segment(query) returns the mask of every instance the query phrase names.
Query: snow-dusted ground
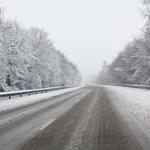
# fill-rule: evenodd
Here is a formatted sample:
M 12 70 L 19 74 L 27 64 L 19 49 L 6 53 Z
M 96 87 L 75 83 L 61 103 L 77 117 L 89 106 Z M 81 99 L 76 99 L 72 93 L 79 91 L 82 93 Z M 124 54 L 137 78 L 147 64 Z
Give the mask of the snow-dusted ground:
M 107 91 L 111 93 L 126 106 L 126 107 L 133 115 L 135 117 L 141 122 L 144 123 L 147 128 L 150 128 L 150 90 L 142 89 L 132 88 L 116 86 L 104 86 Z
M 77 87 L 71 88 L 59 90 L 58 91 L 54 91 L 46 93 L 41 94 L 37 94 L 29 96 L 25 96 L 21 97 L 18 96 L 18 98 L 15 97 L 14 99 L 12 96 L 12 99 L 5 99 L 7 98 L 3 99 L 1 97 L 0 102 L 0 111 L 3 111 L 14 108 L 21 106 L 26 105 L 39 101 L 49 98 L 50 98 L 57 95 L 61 95 L 61 94 L 76 90 L 81 88 L 84 86 L 81 86 Z

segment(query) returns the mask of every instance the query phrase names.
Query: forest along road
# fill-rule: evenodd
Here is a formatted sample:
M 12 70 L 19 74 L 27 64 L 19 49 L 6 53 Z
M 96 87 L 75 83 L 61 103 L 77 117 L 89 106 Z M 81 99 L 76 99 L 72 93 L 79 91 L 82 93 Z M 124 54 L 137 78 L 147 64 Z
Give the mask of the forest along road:
M 86 86 L 86 87 L 61 95 L 54 97 L 50 99 L 27 106 L 22 107 L 0 113 L 0 149 L 5 150 L 11 150 L 15 149 L 24 150 L 76 150 L 80 149 L 85 150 L 140 150 L 150 150 L 150 140 L 130 113 L 123 104 L 119 102 L 116 98 L 103 87 L 95 86 Z M 9 120 L 12 118 L 12 121 Z

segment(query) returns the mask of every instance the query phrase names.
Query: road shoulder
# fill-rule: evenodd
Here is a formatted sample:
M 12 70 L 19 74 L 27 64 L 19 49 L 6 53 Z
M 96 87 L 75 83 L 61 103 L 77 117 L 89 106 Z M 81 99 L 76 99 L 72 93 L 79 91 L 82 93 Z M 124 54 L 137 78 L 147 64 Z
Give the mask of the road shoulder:
M 119 118 L 124 118 L 125 123 L 127 124 L 132 131 L 135 136 L 139 142 L 142 147 L 146 150 L 149 150 L 150 146 L 150 129 L 148 129 L 132 115 L 132 114 L 120 101 L 120 100 L 116 99 L 118 98 L 114 96 L 113 92 L 108 90 L 109 89 L 105 89 L 106 92 L 110 100 L 110 102 L 112 106 L 116 111 L 117 114 Z

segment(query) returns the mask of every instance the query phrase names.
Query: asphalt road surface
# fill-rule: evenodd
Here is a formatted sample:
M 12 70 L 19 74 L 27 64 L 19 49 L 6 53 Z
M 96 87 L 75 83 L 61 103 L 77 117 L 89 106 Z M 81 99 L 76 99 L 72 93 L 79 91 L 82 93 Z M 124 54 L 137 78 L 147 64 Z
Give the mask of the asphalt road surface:
M 79 89 L 75 91 L 71 92 L 38 102 L 31 105 L 25 106 L 11 110 L 8 110 L 4 112 L 0 112 L 0 150 L 68 150 L 136 150 L 150 150 L 150 139 L 141 127 L 122 103 L 121 103 L 114 97 L 112 93 L 108 92 L 104 87 L 94 86 L 86 86 L 86 87 Z

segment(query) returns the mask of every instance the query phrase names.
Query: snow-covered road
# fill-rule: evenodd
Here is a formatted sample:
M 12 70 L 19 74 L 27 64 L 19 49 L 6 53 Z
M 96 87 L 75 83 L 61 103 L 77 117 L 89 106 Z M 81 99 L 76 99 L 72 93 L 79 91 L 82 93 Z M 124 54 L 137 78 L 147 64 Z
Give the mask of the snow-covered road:
M 148 110 L 149 106 L 150 91 L 123 87 L 99 86 L 94 86 L 93 85 L 80 88 L 57 91 L 50 93 L 23 97 L 23 102 L 21 98 L 8 100 L 4 100 L 0 102 L 4 107 L 0 110 L 5 110 L 0 112 L 0 149 L 18 149 L 22 150 L 44 149 L 59 149 L 63 150 L 82 149 L 87 149 L 91 150 L 95 149 L 99 150 L 104 149 L 115 150 L 113 149 L 144 150 L 149 150 L 150 144 L 150 135 L 149 120 L 148 118 L 149 114 Z M 147 116 L 147 120 L 143 118 Z

